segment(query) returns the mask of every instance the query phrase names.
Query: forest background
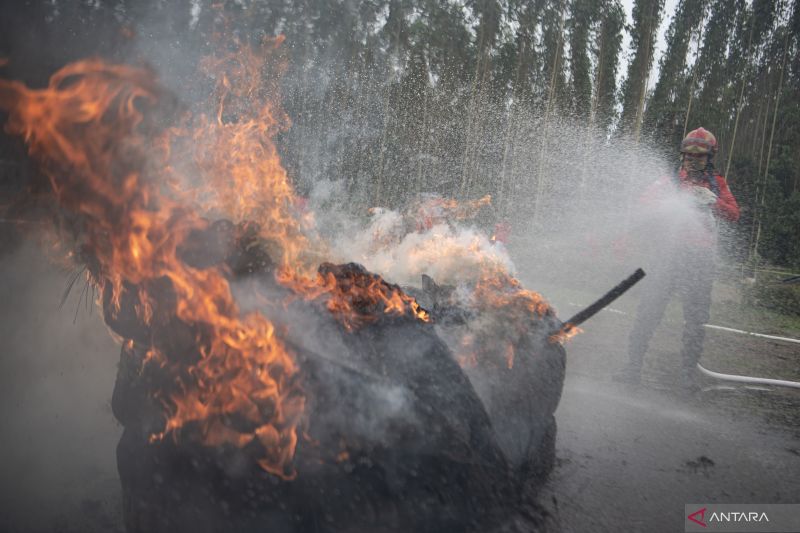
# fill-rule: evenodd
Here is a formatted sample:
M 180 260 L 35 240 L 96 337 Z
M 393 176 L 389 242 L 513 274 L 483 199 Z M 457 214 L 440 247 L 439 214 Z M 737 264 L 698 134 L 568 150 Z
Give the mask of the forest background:
M 587 153 L 639 150 L 657 153 L 677 165 L 676 149 L 686 131 L 701 125 L 716 134 L 720 147 L 715 166 L 728 180 L 742 208 L 742 218 L 727 252 L 745 277 L 762 268 L 785 274 L 800 267 L 800 0 L 677 0 L 673 12 L 665 12 L 664 0 L 634 0 L 630 20 L 620 0 L 237 0 L 141 0 L 25 1 L 0 3 L 0 51 L 9 61 L 1 75 L 43 85 L 50 74 L 68 61 L 98 54 L 123 61 L 145 46 L 163 58 L 159 73 L 175 79 L 197 68 L 198 58 L 214 49 L 214 34 L 231 19 L 237 22 L 230 30 L 246 41 L 283 34 L 287 70 L 282 79 L 282 105 L 293 124 L 279 135 L 282 159 L 302 195 L 324 179 L 339 184 L 348 198 L 348 209 L 359 213 L 376 204 L 400 209 L 426 191 L 466 200 L 492 194 L 496 221 L 523 213 L 535 232 L 549 197 L 571 191 L 568 213 L 598 201 L 599 180 L 614 173 L 600 172 Z M 18 158 L 19 147 L 3 139 L 0 158 L 7 162 Z M 627 166 L 628 180 L 653 181 L 650 170 Z M 182 85 L 179 97 L 191 99 L 199 87 Z M 661 27 L 668 28 L 659 47 L 656 42 Z

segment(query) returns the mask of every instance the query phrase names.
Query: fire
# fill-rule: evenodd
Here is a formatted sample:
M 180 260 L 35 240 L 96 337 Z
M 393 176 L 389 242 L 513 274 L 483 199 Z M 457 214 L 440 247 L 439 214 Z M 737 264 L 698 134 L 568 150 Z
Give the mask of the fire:
M 460 228 L 454 224 L 454 217 L 437 219 L 435 225 L 417 224 L 418 231 L 402 234 L 403 228 L 414 227 L 396 213 L 374 207 L 372 224 L 350 241 L 344 241 L 341 247 L 355 252 L 369 269 L 379 272 L 389 278 L 411 285 L 417 285 L 422 275 L 429 275 L 437 284 L 425 292 L 440 305 L 458 307 L 474 316 L 451 345 L 456 359 L 464 369 L 514 369 L 519 358 L 534 356 L 526 352 L 515 353 L 515 345 L 526 335 L 537 329 L 536 321 L 545 323 L 545 329 L 556 326 L 555 312 L 541 295 L 525 288 L 513 274 L 513 264 L 504 246 L 493 246 L 492 241 L 480 232 L 470 228 Z M 549 342 L 563 342 L 580 331 L 575 328 L 550 337 Z M 455 201 L 436 197 L 434 205 L 462 205 Z M 491 199 L 485 198 L 473 203 L 482 205 Z M 411 210 L 410 216 L 417 217 L 421 210 Z
M 576 335 L 583 332 L 582 329 L 570 323 L 565 323 L 559 331 L 555 333 L 548 338 L 549 342 L 554 343 L 558 343 L 563 344 L 570 339 Z
M 474 298 L 478 307 L 521 311 L 521 316 L 528 316 L 543 317 L 547 314 L 552 312 L 550 307 L 541 295 L 533 291 L 523 288 L 518 280 L 506 272 L 493 268 L 486 268 L 474 288 Z
M 163 110 L 163 93 L 149 70 L 88 60 L 68 65 L 53 75 L 47 88 L 36 90 L 14 81 L 0 81 L 0 108 L 8 112 L 6 131 L 23 137 L 51 183 L 53 199 L 79 230 L 73 236 L 94 280 L 120 313 L 120 300 L 132 286 L 136 296 L 136 314 L 143 324 L 154 324 L 154 302 L 167 307 L 194 333 L 198 361 L 188 367 L 154 341 L 148 352 L 148 363 L 157 362 L 172 379 L 171 389 L 157 392 L 168 413 L 164 432 L 153 437 L 176 436 L 188 423 L 197 428 L 202 444 L 261 445 L 260 466 L 272 473 L 288 478 L 305 401 L 297 379 L 298 368 L 267 318 L 257 313 L 242 315 L 235 304 L 222 267 L 193 268 L 180 259 L 178 250 L 191 232 L 209 226 L 189 198 L 166 186 L 178 171 L 168 163 L 176 132 L 162 132 L 153 120 Z M 244 216 L 256 215 L 265 232 L 288 228 L 276 234 L 278 242 L 297 230 L 287 220 L 289 188 L 269 135 L 274 131 L 274 122 L 256 124 L 270 108 L 261 106 L 259 117 L 226 123 L 218 115 L 217 127 L 198 130 L 200 136 L 216 136 L 219 150 L 231 154 L 228 166 L 220 169 L 238 179 L 258 181 L 264 196 L 278 190 L 272 202 L 235 208 L 232 197 L 220 194 L 214 205 L 218 212 Z M 249 148 L 258 143 L 261 149 L 250 157 L 235 151 Z M 294 256 L 294 249 L 286 249 L 281 256 L 285 262 Z M 164 295 L 165 280 L 174 302 Z M 207 169 L 210 174 L 219 161 L 210 162 Z M 228 422 L 234 414 L 238 424 Z
M 123 300 L 130 302 L 138 322 L 148 329 L 164 328 L 175 315 L 193 334 L 195 359 L 181 360 L 154 337 L 146 349 L 145 366 L 153 365 L 170 378 L 158 380 L 169 387 L 153 391 L 166 410 L 165 427 L 150 439 L 190 437 L 208 446 L 228 445 L 261 449 L 258 462 L 266 471 L 288 478 L 293 475 L 291 465 L 305 402 L 294 357 L 276 334 L 273 324 L 260 313 L 242 314 L 235 303 L 224 266 L 193 267 L 181 258 L 180 251 L 194 233 L 209 230 L 209 219 L 223 218 L 256 230 L 276 262 L 276 280 L 304 299 L 318 300 L 350 331 L 384 316 L 406 315 L 425 322 L 431 317 L 398 287 L 369 272 L 315 273 L 310 269 L 326 252 L 324 245 L 311 239 L 313 218 L 295 195 L 272 138 L 288 125 L 288 118 L 279 110 L 276 85 L 264 84 L 283 68 L 276 50 L 282 39 L 275 39 L 259 49 L 240 47 L 238 51 L 206 59 L 201 66 L 217 80 L 212 114 L 195 111 L 178 116 L 164 103 L 169 101 L 150 70 L 90 60 L 70 64 L 53 75 L 47 88 L 36 90 L 14 81 L 0 81 L 0 108 L 9 112 L 6 131 L 23 137 L 49 179 L 55 204 L 69 217 L 76 217 L 72 259 L 89 263 L 89 272 L 111 310 L 111 320 L 125 312 Z M 173 115 L 178 124 L 166 129 L 156 123 L 156 117 Z
M 460 201 L 450 198 L 444 198 L 437 195 L 424 197 L 418 206 L 415 214 L 418 230 L 429 229 L 436 225 L 449 220 L 464 220 L 474 218 L 482 208 L 491 205 L 491 195 L 486 195 L 480 199 L 467 201 Z
M 277 278 L 285 286 L 292 288 L 294 292 L 308 300 L 325 301 L 325 307 L 350 331 L 376 321 L 381 315 L 398 316 L 408 315 L 424 322 L 430 322 L 430 315 L 418 305 L 415 299 L 405 294 L 400 287 L 387 283 L 379 276 L 365 271 L 354 265 L 347 265 L 343 268 L 324 263 L 315 277 L 309 278 L 297 275 L 292 276 L 290 272 L 284 270 Z
M 21 136 L 49 180 L 53 199 L 67 223 L 56 224 L 74 262 L 85 263 L 112 321 L 132 309 L 140 336 L 122 339 L 128 344 L 147 342 L 143 367 L 159 373 L 161 386 L 152 392 L 165 408 L 165 425 L 151 440 L 187 438 L 208 446 L 232 446 L 258 450 L 257 463 L 266 471 L 285 478 L 293 477 L 292 461 L 306 402 L 300 383 L 300 369 L 270 320 L 261 313 L 242 313 L 233 298 L 225 262 L 204 266 L 191 265 L 180 253 L 194 234 L 206 232 L 215 218 L 255 230 L 274 261 L 275 280 L 298 297 L 320 304 L 350 332 L 388 316 L 429 322 L 432 317 L 399 287 L 354 265 L 315 267 L 330 251 L 313 236 L 313 217 L 296 197 L 272 138 L 290 124 L 278 105 L 275 80 L 282 67 L 276 39 L 255 50 L 241 46 L 237 52 L 209 58 L 200 66 L 216 80 L 211 113 L 189 109 L 179 114 L 150 70 L 89 59 L 71 64 L 56 72 L 45 89 L 32 89 L 19 82 L 0 80 L 0 109 L 8 113 L 7 132 Z M 552 312 L 540 295 L 524 289 L 497 258 L 504 252 L 478 236 L 466 243 L 445 234 L 433 240 L 418 239 L 402 259 L 417 281 L 424 270 L 438 264 L 460 271 L 473 284 L 471 308 L 509 318 L 506 326 L 522 331 L 529 320 Z M 468 218 L 492 201 L 489 196 L 465 204 L 440 198 L 433 207 L 454 220 Z M 153 332 L 175 327 L 174 316 L 190 337 L 188 354 L 178 354 Z M 464 364 L 475 365 L 487 346 L 485 335 L 465 336 L 464 352 L 456 355 Z M 513 334 L 502 356 L 508 369 L 514 366 Z M 176 124 L 166 128 L 165 119 Z
M 296 196 L 272 139 L 274 135 L 288 128 L 290 119 L 279 109 L 277 86 L 264 86 L 265 70 L 274 76 L 285 67 L 280 61 L 264 64 L 274 57 L 283 39 L 277 38 L 258 50 L 246 47 L 237 51 L 205 59 L 200 67 L 216 78 L 215 99 L 218 103 L 215 116 L 200 115 L 189 128 L 172 128 L 168 151 L 174 161 L 192 160 L 192 179 L 188 181 L 176 163 L 170 166 L 170 182 L 191 191 L 192 201 L 208 213 L 219 213 L 236 222 L 252 221 L 259 227 L 259 234 L 270 246 L 270 255 L 279 259 L 276 280 L 305 299 L 324 298 L 328 310 L 350 330 L 375 319 L 372 314 L 358 310 L 359 305 L 372 309 L 380 303 L 380 313 L 397 315 L 407 313 L 426 321 L 426 313 L 397 287 L 391 288 L 376 276 L 343 285 L 330 274 L 323 276 L 312 270 L 328 253 L 324 242 L 310 239 L 314 224 L 313 215 L 302 207 L 304 202 Z
M 280 108 L 276 81 L 285 67 L 277 51 L 284 38 L 266 41 L 261 48 L 241 47 L 235 51 L 206 58 L 201 64 L 201 69 L 216 81 L 213 97 L 215 112 L 212 116 L 204 113 L 196 114 L 187 126 L 171 128 L 165 148 L 170 160 L 168 181 L 175 187 L 190 194 L 192 203 L 211 216 L 223 216 L 235 222 L 249 221 L 258 225 L 260 236 L 271 245 L 269 253 L 285 269 L 310 271 L 313 262 L 305 256 L 313 249 L 306 234 L 313 221 L 297 207 L 299 203 L 272 139 L 291 125 L 289 119 Z M 315 260 L 323 253 L 321 242 L 314 242 Z M 189 173 L 183 170 L 189 160 Z
M 515 353 L 514 349 L 513 344 L 509 343 L 506 346 L 505 355 L 507 367 L 509 370 L 513 369 Z
M 471 218 L 475 216 L 481 208 L 491 205 L 492 201 L 491 196 L 487 194 L 479 199 L 459 202 L 455 198 L 443 199 L 442 206 L 455 220 L 463 220 Z
M 424 274 L 435 281 L 434 287 L 424 290 L 435 306 L 455 307 L 471 316 L 464 327 L 458 328 L 458 339 L 449 339 L 455 358 L 462 368 L 493 372 L 502 370 L 513 370 L 521 358 L 536 355 L 514 348 L 529 334 L 542 335 L 551 343 L 563 343 L 582 330 L 565 326 L 555 334 L 549 334 L 551 328 L 559 328 L 554 310 L 539 293 L 524 288 L 513 272 L 514 266 L 505 246 L 496 246 L 494 241 L 507 239 L 511 228 L 505 221 L 495 224 L 495 232 L 504 239 L 488 237 L 473 228 L 460 227 L 455 223 L 466 216 L 471 216 L 492 201 L 489 196 L 470 202 L 463 202 L 431 195 L 418 208 L 409 210 L 405 215 L 380 208 L 371 208 L 372 222 L 362 232 L 341 241 L 338 247 L 351 251 L 370 269 L 400 283 L 416 286 Z M 416 231 L 408 232 L 414 226 Z
M 533 334 L 536 329 L 535 321 L 554 315 L 552 309 L 539 294 L 522 288 L 517 280 L 506 273 L 496 271 L 494 275 L 483 277 L 475 284 L 469 297 L 468 308 L 474 311 L 475 319 L 468 324 L 469 333 L 462 333 L 460 344 L 454 347 L 457 362 L 465 369 L 480 368 L 482 372 L 494 372 L 513 371 L 518 358 L 537 357 L 536 353 L 523 351 L 518 354 L 516 346 L 521 343 L 526 335 Z M 563 342 L 579 332 L 578 328 L 568 328 L 566 326 L 557 333 L 546 338 L 549 343 Z

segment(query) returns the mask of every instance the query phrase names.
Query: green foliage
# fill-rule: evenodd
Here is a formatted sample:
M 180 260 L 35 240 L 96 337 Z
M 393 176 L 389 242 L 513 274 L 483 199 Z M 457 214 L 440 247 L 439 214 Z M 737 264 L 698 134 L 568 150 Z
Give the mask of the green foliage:
M 661 12 L 664 4 L 663 0 L 636 0 L 633 9 L 633 24 L 630 29 L 633 54 L 622 89 L 622 110 L 620 123 L 623 133 L 637 132 L 641 123 L 643 106 L 650 72 L 654 57 L 655 42 L 657 30 L 661 19 Z
M 658 141 L 675 146 L 677 140 L 675 134 L 679 127 L 681 135 L 690 93 L 689 86 L 692 76 L 687 64 L 690 41 L 702 22 L 703 0 L 683 0 L 678 4 L 676 13 L 671 22 L 666 35 L 667 48 L 659 63 L 659 76 L 652 96 L 647 105 L 645 120 L 646 128 L 650 135 Z
M 800 192 L 795 192 L 787 199 L 783 200 L 781 192 L 773 190 L 769 200 L 773 206 L 765 213 L 764 244 L 760 251 L 762 256 L 774 263 L 800 269 L 800 216 Z
M 564 36 L 566 12 L 566 0 L 562 0 L 554 2 L 547 2 L 543 10 L 542 21 L 542 46 L 543 68 L 539 78 L 544 94 L 543 100 L 548 110 L 566 108 L 568 100 L 564 66 L 564 55 L 565 41 Z
M 773 274 L 761 277 L 754 283 L 744 288 L 743 296 L 748 305 L 765 309 L 786 315 L 800 317 L 800 283 L 781 283 L 780 278 L 790 277 L 787 275 L 777 276 Z
M 594 48 L 597 66 L 594 82 L 594 109 L 595 123 L 604 131 L 608 130 L 615 116 L 616 98 L 616 84 L 625 18 L 624 10 L 619 0 L 608 0 L 601 5 L 602 16 Z
M 56 34 L 63 44 L 55 64 L 94 54 L 125 58 L 132 53 L 114 24 L 128 25 L 144 19 L 155 35 L 171 36 L 170 46 L 160 51 L 176 69 L 188 72 L 214 45 L 216 33 L 227 27 L 239 37 L 255 41 L 266 35 L 284 34 L 288 69 L 282 85 L 283 104 L 294 126 L 281 137 L 282 160 L 302 191 L 321 178 L 344 181 L 355 211 L 374 204 L 400 205 L 423 190 L 473 198 L 482 193 L 494 193 L 504 208 L 542 189 L 539 175 L 547 162 L 547 133 L 567 114 L 576 123 L 611 134 L 630 135 L 664 153 L 674 153 L 684 130 L 703 126 L 715 133 L 722 147 L 715 161 L 721 172 L 729 167 L 729 182 L 743 209 L 738 231 L 742 260 L 765 260 L 779 265 L 800 266 L 799 198 L 800 184 L 800 0 L 679 0 L 674 13 L 668 13 L 666 47 L 660 58 L 653 51 L 665 0 L 634 0 L 632 18 L 627 22 L 621 0 L 302 0 L 177 0 L 100 0 L 74 3 L 33 0 L 22 10 L 3 4 L 0 21 L 18 19 L 33 33 Z M 81 37 L 66 31 L 75 27 L 104 28 Z M 27 76 L 42 81 L 51 64 Z M 654 60 L 660 65 L 658 79 L 648 80 Z M 170 49 L 178 34 L 185 49 Z M 630 49 L 622 50 L 624 34 L 630 35 Z M 618 87 L 619 69 L 626 69 L 622 87 Z M 8 68 L 22 68 L 14 60 Z
M 594 0 L 574 0 L 571 4 L 569 25 L 570 29 L 570 71 L 572 87 L 572 110 L 578 117 L 587 118 L 590 109 L 591 93 L 591 69 L 588 45 L 590 28 L 593 22 L 599 18 L 597 11 L 601 4 Z

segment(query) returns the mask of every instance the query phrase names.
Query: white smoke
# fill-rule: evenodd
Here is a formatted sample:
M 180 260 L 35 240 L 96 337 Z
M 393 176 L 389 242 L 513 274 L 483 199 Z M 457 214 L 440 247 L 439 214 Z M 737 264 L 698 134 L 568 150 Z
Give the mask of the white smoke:
M 516 268 L 504 244 L 493 240 L 485 230 L 470 224 L 470 220 L 460 221 L 445 217 L 430 228 L 419 228 L 418 204 L 412 204 L 402 212 L 382 207 L 372 207 L 365 217 L 359 218 L 346 211 L 347 195 L 342 182 L 320 180 L 310 192 L 309 199 L 316 221 L 316 229 L 328 244 L 329 256 L 327 260 L 337 263 L 355 262 L 380 275 L 389 282 L 407 286 L 419 286 L 422 273 L 432 277 L 438 284 L 457 285 L 474 283 L 486 272 L 506 272 L 514 276 Z
M 404 217 L 399 213 L 389 210 L 381 210 L 375 212 L 370 222 L 365 228 L 350 235 L 341 235 L 334 246 L 344 260 L 356 261 L 390 281 L 404 285 L 418 285 L 422 274 L 428 274 L 439 284 L 458 285 L 479 280 L 481 272 L 503 270 L 513 275 L 515 268 L 503 244 L 491 241 L 488 235 L 473 227 L 459 227 L 446 223 L 438 224 L 425 231 L 404 233 Z

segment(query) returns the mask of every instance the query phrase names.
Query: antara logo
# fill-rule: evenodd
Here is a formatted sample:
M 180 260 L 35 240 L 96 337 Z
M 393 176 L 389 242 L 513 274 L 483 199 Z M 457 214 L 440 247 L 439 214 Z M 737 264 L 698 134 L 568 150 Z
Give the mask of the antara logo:
M 708 527 L 708 523 L 746 522 L 769 522 L 769 518 L 765 512 L 719 512 L 715 511 L 711 513 L 707 524 L 705 516 L 708 507 L 704 507 L 686 516 L 687 519 L 703 527 Z
M 688 520 L 689 520 L 702 526 L 703 527 L 707 527 L 705 520 L 705 513 L 708 508 L 705 507 L 693 513 L 692 513 L 687 516 Z
M 709 522 L 769 522 L 769 519 L 765 512 L 757 513 L 759 512 L 713 512 L 709 518 Z

